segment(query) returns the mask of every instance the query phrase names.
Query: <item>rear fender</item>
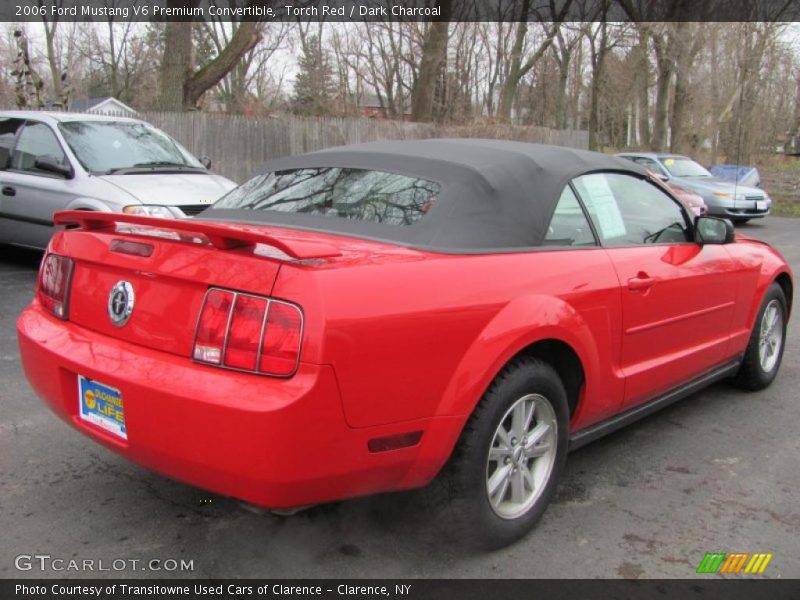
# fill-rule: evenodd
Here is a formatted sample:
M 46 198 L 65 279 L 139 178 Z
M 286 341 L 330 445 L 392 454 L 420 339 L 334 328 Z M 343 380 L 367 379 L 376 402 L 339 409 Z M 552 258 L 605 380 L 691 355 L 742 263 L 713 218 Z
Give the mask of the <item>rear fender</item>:
M 583 319 L 569 304 L 558 298 L 544 295 L 533 295 L 515 299 L 504 307 L 487 325 L 464 355 L 446 389 L 437 412 L 438 416 L 457 415 L 451 422 L 452 426 L 435 437 L 428 437 L 420 447 L 416 468 L 411 473 L 404 486 L 412 487 L 425 484 L 434 478 L 451 454 L 467 420 L 495 377 L 510 360 L 530 345 L 542 340 L 558 340 L 567 344 L 575 351 L 583 366 L 586 381 L 582 397 L 587 396 L 597 373 L 599 361 L 598 350 L 588 326 Z M 582 402 L 574 416 L 579 417 Z
M 545 340 L 556 340 L 566 343 L 576 352 L 583 366 L 587 383 L 593 379 L 599 359 L 597 348 L 589 328 L 581 316 L 566 302 L 556 297 L 538 294 L 515 299 L 506 305 L 485 327 L 465 354 L 446 389 L 439 407 L 438 415 L 469 415 L 500 370 L 516 355 L 535 342 Z

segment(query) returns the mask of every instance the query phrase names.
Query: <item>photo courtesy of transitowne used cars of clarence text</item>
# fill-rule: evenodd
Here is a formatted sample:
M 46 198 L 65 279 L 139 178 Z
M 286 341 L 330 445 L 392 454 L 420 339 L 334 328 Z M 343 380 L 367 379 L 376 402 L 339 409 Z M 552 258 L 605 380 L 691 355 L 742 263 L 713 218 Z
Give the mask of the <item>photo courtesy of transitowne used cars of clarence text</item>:
M 781 255 L 765 243 L 735 233 L 728 219 L 691 215 L 672 193 L 635 162 L 598 153 L 526 143 L 463 139 L 372 143 L 338 148 L 277 160 L 193 219 L 172 220 L 114 213 L 60 212 L 54 218 L 60 226 L 43 259 L 35 299 L 17 321 L 22 362 L 30 383 L 54 412 L 84 434 L 133 461 L 184 482 L 266 508 L 286 510 L 380 492 L 437 486 L 455 535 L 483 548 L 506 545 L 530 530 L 552 498 L 568 452 L 720 379 L 754 391 L 767 387 L 779 373 L 794 290 L 792 273 Z

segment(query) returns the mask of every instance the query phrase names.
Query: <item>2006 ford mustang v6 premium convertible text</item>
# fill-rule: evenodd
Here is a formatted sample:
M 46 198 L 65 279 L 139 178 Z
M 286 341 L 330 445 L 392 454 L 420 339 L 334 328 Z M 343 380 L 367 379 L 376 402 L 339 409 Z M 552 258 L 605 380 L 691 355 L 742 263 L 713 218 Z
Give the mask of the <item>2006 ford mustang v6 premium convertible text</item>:
M 180 480 L 270 509 L 288 509 L 378 492 L 422 487 L 436 479 L 457 535 L 487 547 L 509 543 L 530 529 L 551 499 L 569 451 L 722 378 L 754 391 L 770 385 L 780 367 L 793 291 L 792 275 L 784 259 L 767 244 L 735 234 L 728 220 L 690 216 L 666 188 L 630 161 L 591 152 L 522 143 L 481 140 L 429 140 L 355 145 L 272 161 L 263 173 L 235 189 L 193 220 L 174 220 L 106 213 L 62 212 L 54 219 L 66 228 L 55 234 L 43 259 L 36 297 L 17 322 L 22 361 L 32 386 L 57 414 L 88 436 L 136 462 Z

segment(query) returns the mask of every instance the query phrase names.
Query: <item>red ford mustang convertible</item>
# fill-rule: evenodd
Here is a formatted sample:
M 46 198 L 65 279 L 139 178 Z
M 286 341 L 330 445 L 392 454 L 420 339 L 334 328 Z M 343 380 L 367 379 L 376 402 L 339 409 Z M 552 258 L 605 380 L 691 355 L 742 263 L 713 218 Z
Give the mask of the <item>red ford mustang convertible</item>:
M 25 372 L 36 391 L 57 414 L 86 435 L 135 462 L 196 486 L 272 509 L 290 509 L 378 492 L 416 488 L 436 481 L 450 501 L 448 513 L 459 534 L 488 547 L 509 543 L 530 529 L 552 497 L 569 451 L 724 378 L 753 391 L 768 386 L 779 372 L 793 292 L 792 274 L 782 257 L 766 243 L 735 236 L 730 222 L 706 216 L 692 219 L 680 203 L 632 162 L 601 154 L 547 146 L 483 140 L 430 140 L 357 145 L 272 161 L 263 173 L 228 194 L 197 218 L 179 221 L 110 213 L 64 212 L 54 218 L 66 227 L 54 236 L 43 259 L 36 297 L 18 320 L 18 335 Z

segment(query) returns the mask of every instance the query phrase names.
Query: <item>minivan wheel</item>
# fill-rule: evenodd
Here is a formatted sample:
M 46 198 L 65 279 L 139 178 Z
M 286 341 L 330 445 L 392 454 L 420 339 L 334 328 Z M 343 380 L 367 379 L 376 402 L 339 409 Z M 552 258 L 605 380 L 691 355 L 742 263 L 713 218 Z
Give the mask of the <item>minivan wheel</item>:
M 496 548 L 507 545 L 525 535 L 539 519 L 552 498 L 567 455 L 569 413 L 566 393 L 558 374 L 549 364 L 534 358 L 521 358 L 507 365 L 494 381 L 469 419 L 453 454 L 440 479 L 447 492 L 448 525 L 452 525 L 458 538 L 474 546 Z
M 779 371 L 786 339 L 787 305 L 784 292 L 779 284 L 773 283 L 768 289 L 763 299 L 753 327 L 748 345 L 739 370 L 732 382 L 739 387 L 751 390 L 760 390 L 769 386 Z

